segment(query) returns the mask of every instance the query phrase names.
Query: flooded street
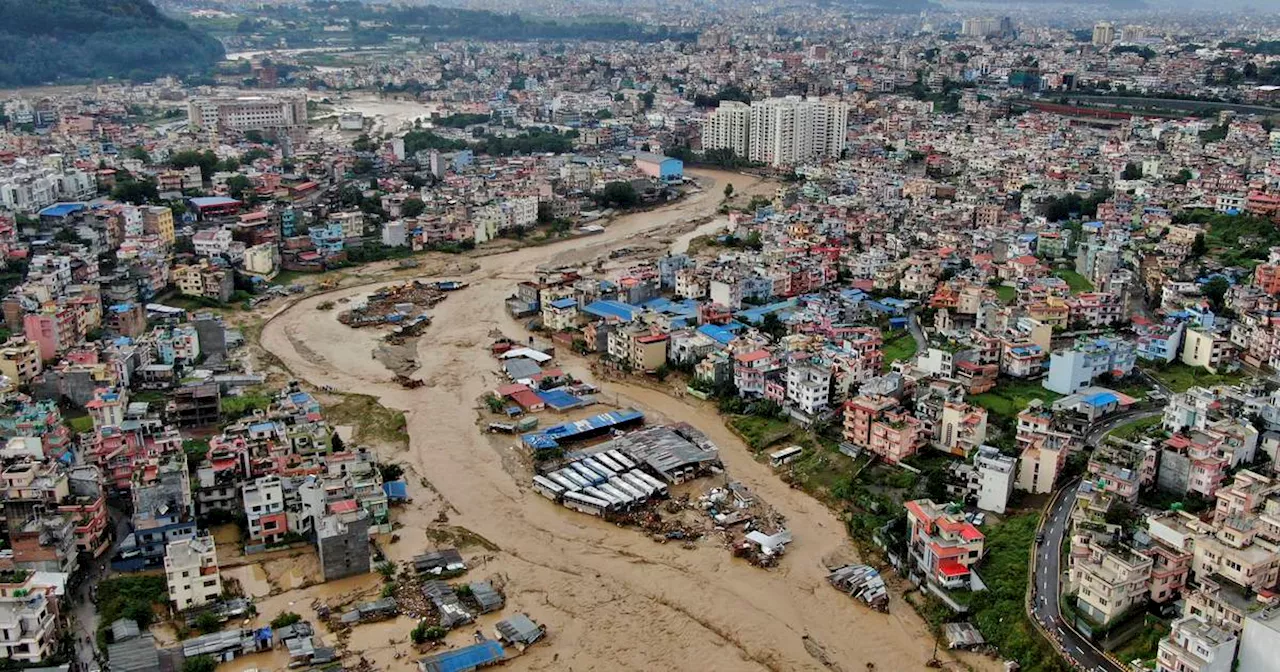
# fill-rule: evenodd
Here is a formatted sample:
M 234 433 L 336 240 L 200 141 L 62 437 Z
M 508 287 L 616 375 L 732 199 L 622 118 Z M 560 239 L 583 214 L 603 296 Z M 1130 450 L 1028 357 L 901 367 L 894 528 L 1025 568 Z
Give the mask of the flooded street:
M 280 312 L 264 327 L 260 343 L 308 383 L 377 396 L 385 406 L 406 411 L 410 448 L 385 458 L 405 463 L 413 505 L 398 512 L 400 541 L 386 548 L 399 561 L 436 546 L 428 534 L 439 511 L 447 511 L 449 524 L 480 536 L 499 550 L 463 549 L 468 560 L 483 554 L 466 578 L 496 577 L 505 582 L 509 603 L 501 615 L 523 610 L 548 627 L 549 639 L 508 665 L 518 670 L 864 670 L 869 662 L 882 670 L 920 670 L 934 648 L 923 621 L 898 599 L 887 616 L 870 611 L 826 585 L 824 560 L 852 560 L 856 556 L 836 515 L 800 491 L 789 488 L 727 431 L 711 405 L 695 406 L 640 385 L 602 382 L 605 402 L 636 406 L 657 420 L 690 421 L 717 443 L 727 470 L 785 515 L 796 539 L 778 568 L 766 572 L 735 558 L 709 538 L 690 551 L 558 506 L 526 487 L 527 475 L 518 468 L 513 436 L 495 440 L 477 428 L 477 399 L 500 384 L 497 364 L 487 351 L 492 329 L 522 338 L 522 326 L 506 315 L 503 303 L 518 281 L 532 279 L 539 264 L 577 264 L 674 226 L 715 215 L 727 181 L 744 197 L 772 193 L 775 184 L 728 172 L 689 170 L 703 182 L 704 190 L 668 207 L 616 218 L 603 234 L 478 258 L 478 268 L 461 277 L 471 285 L 432 310 L 433 322 L 417 346 L 421 389 L 405 390 L 391 382 L 392 374 L 370 355 L 380 334 L 372 330 L 352 330 L 337 323 L 336 312 L 316 311 L 318 303 L 366 295 L 373 286 L 352 287 L 308 298 Z M 412 657 L 393 659 L 391 640 L 404 639 L 411 624 L 400 618 L 365 639 L 380 669 L 413 670 Z M 723 218 L 671 235 L 683 242 L 723 226 Z M 470 632 L 454 632 L 449 641 L 457 646 L 470 640 Z M 269 604 L 303 591 L 290 591 L 259 606 L 263 614 L 271 613 Z M 995 670 L 994 661 L 966 659 L 972 666 Z M 584 361 L 566 357 L 564 366 L 580 368 Z

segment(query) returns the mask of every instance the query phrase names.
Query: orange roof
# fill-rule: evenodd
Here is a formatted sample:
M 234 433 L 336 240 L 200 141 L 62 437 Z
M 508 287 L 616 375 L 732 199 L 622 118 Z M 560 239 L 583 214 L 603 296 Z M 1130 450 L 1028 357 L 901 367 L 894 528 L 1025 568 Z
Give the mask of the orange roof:
M 764 349 L 760 349 L 755 351 L 740 354 L 735 357 L 737 361 L 745 363 L 757 361 L 769 357 L 770 353 Z

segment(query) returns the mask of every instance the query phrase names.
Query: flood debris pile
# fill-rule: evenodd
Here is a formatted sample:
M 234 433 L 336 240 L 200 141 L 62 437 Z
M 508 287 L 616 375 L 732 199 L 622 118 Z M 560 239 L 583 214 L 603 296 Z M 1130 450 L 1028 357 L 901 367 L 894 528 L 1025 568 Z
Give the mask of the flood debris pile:
M 382 288 L 372 293 L 365 302 L 340 313 L 338 319 L 341 323 L 356 328 L 386 325 L 395 325 L 399 329 L 391 336 L 406 337 L 415 335 L 431 321 L 425 310 L 438 304 L 446 298 L 446 291 L 440 288 L 440 283 L 414 281 Z
M 827 578 L 828 582 L 837 589 L 861 601 L 871 608 L 884 613 L 888 613 L 889 597 L 886 585 L 878 570 L 867 565 L 846 565 L 833 569 Z
M 740 482 L 732 481 L 721 487 L 713 487 L 698 498 L 698 507 L 705 512 L 734 555 L 762 567 L 773 567 L 784 553 L 792 538 L 790 532 L 786 529 L 784 517 L 757 497 Z

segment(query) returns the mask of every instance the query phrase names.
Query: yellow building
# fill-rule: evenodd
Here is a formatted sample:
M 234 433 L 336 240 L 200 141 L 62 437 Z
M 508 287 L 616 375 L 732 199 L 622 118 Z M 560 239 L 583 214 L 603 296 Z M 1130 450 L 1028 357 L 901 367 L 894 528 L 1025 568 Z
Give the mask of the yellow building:
M 173 214 L 169 207 L 157 206 L 152 206 L 144 209 L 143 214 L 144 229 L 146 233 L 157 235 L 164 244 L 172 245 L 175 241 L 175 232 Z
M 1182 363 L 1194 367 L 1203 368 L 1216 374 L 1220 367 L 1232 359 L 1230 356 L 1234 348 L 1226 336 L 1206 330 L 1197 328 L 1186 329 L 1181 357 Z
M 9 378 L 16 384 L 26 384 L 41 373 L 42 365 L 38 345 L 21 337 L 15 337 L 0 346 L 0 374 Z

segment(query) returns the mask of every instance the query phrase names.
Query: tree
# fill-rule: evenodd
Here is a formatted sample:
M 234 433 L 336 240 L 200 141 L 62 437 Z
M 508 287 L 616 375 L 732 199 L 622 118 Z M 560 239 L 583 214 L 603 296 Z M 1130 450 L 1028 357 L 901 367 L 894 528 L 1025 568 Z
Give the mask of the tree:
M 1203 290 L 1205 297 L 1209 300 L 1212 307 L 1215 312 L 1220 313 L 1224 311 L 1225 307 L 1224 299 L 1226 294 L 1230 288 L 1230 282 L 1224 277 L 1220 275 L 1216 275 L 1204 285 Z
M 1125 180 L 1136 180 L 1142 178 L 1142 172 L 1140 167 L 1136 163 L 1128 162 L 1126 165 L 1121 174 L 1121 178 Z
M 605 203 L 620 207 L 631 207 L 635 205 L 639 202 L 639 197 L 634 187 L 630 182 L 620 181 L 616 181 L 607 183 L 603 191 L 602 199 Z
M 214 613 L 210 611 L 205 611 L 197 617 L 194 624 L 196 628 L 203 633 L 208 634 L 220 630 L 222 624 Z
M 1194 258 L 1198 258 L 1204 256 L 1208 250 L 1206 240 L 1203 233 L 1197 233 L 1190 250 L 1190 255 Z
M 726 183 L 724 190 L 724 196 L 726 200 L 732 198 L 734 192 L 734 188 L 732 183 Z
M 146 149 L 141 146 L 133 146 L 126 153 L 127 158 L 135 159 L 141 162 L 145 165 L 149 165 L 151 162 L 151 158 Z
M 249 178 L 242 174 L 236 174 L 227 179 L 226 184 L 230 196 L 241 201 L 245 191 L 252 188 L 252 184 Z
M 646 91 L 640 96 L 644 111 L 645 110 L 649 110 L 653 107 L 655 99 L 655 94 L 651 91 Z
M 186 659 L 183 664 L 182 672 L 215 672 L 217 668 L 217 662 L 212 656 L 206 655 L 201 655 Z
M 787 331 L 787 327 L 780 319 L 776 313 L 767 313 L 764 317 L 759 328 L 760 331 L 776 341 L 786 335 Z
M 270 623 L 273 629 L 280 629 L 299 622 L 303 619 L 299 614 L 292 612 L 283 612 L 272 620 Z
M 419 197 L 409 197 L 401 204 L 401 214 L 405 217 L 416 217 L 422 214 L 425 209 L 425 204 Z
M 142 180 L 126 179 L 117 182 L 110 193 L 113 199 L 130 203 L 134 205 L 140 205 L 159 200 L 158 187 L 156 181 L 149 179 Z

